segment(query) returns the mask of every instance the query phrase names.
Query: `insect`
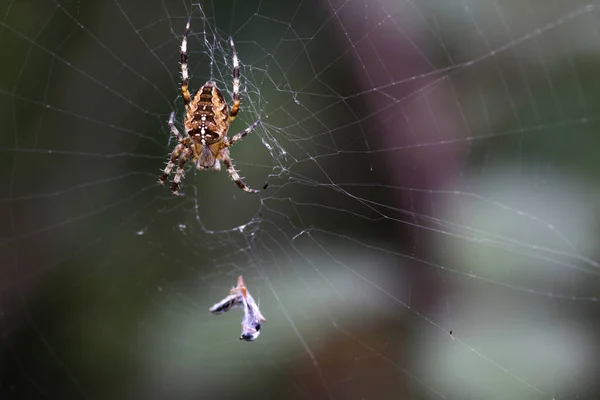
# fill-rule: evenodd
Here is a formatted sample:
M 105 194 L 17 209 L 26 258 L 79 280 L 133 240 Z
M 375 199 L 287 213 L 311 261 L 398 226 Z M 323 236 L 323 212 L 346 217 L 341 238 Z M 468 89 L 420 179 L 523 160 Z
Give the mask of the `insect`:
M 241 295 L 235 294 L 231 294 L 221 301 L 212 306 L 209 311 L 214 314 L 217 315 L 223 314 L 233 308 L 243 308 L 243 303 Z
M 240 72 L 239 62 L 233 40 L 229 39 L 233 55 L 233 104 L 230 110 L 221 92 L 214 81 L 207 81 L 196 93 L 192 98 L 188 88 L 187 39 L 190 28 L 190 20 L 188 20 L 181 46 L 181 70 L 182 78 L 181 91 L 185 106 L 184 127 L 184 136 L 180 133 L 174 123 L 174 113 L 171 113 L 168 123 L 171 132 L 178 141 L 162 174 L 159 178 L 159 183 L 163 184 L 177 165 L 171 188 L 173 195 L 179 196 L 179 186 L 184 176 L 184 167 L 187 161 L 195 162 L 198 170 L 209 170 L 220 171 L 221 167 L 220 160 L 223 162 L 232 180 L 243 190 L 249 193 L 258 193 L 259 191 L 248 187 L 235 169 L 229 154 L 229 147 L 238 142 L 256 127 L 260 119 L 242 131 L 230 138 L 227 135 L 228 129 L 240 110 L 239 80 Z
M 231 289 L 229 295 L 219 302 L 213 305 L 209 310 L 213 314 L 218 315 L 222 314 L 234 308 L 240 308 L 245 312 L 242 320 L 242 331 L 240 336 L 240 340 L 253 341 L 257 339 L 260 334 L 261 327 L 265 319 L 260 311 L 258 306 L 246 287 L 242 276 L 240 275 L 237 282 L 237 286 Z

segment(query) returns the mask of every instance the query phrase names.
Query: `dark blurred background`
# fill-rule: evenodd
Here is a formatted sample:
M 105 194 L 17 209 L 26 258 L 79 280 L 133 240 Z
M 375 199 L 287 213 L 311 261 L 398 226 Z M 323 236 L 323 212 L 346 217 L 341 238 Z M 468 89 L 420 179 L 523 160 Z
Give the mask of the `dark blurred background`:
M 600 129 L 600 17 L 599 2 L 572 0 L 481 1 L 477 0 L 227 1 L 193 3 L 187 0 L 90 2 L 49 0 L 7 1 L 0 3 L 0 154 L 0 336 L 0 399 L 131 399 L 268 398 L 399 399 L 598 399 L 599 343 Z M 251 187 L 269 186 L 257 196 L 241 192 L 224 173 L 196 173 L 191 166 L 183 182 L 184 197 L 175 198 L 156 182 L 174 144 L 166 123 L 173 110 L 182 129 L 179 49 L 187 18 L 193 23 L 188 44 L 192 91 L 212 78 L 230 100 L 232 86 L 229 35 L 234 38 L 242 66 L 242 109 L 229 134 L 236 134 L 260 117 L 263 123 L 232 149 L 232 158 Z M 216 317 L 207 309 L 226 295 L 240 274 L 266 317 L 261 336 L 253 344 L 239 341 L 241 314 L 238 310 Z

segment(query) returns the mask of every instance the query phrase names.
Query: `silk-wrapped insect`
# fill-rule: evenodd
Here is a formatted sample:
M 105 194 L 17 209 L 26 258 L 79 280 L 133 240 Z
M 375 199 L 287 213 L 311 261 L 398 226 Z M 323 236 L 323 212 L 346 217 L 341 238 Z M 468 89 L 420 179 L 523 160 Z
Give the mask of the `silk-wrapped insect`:
M 212 306 L 209 310 L 213 314 L 218 315 L 222 314 L 234 308 L 240 308 L 245 312 L 242 320 L 242 331 L 240 336 L 240 340 L 253 341 L 259 336 L 262 325 L 265 319 L 255 301 L 247 289 L 242 276 L 238 276 L 237 286 L 231 289 L 229 295 L 222 300 Z

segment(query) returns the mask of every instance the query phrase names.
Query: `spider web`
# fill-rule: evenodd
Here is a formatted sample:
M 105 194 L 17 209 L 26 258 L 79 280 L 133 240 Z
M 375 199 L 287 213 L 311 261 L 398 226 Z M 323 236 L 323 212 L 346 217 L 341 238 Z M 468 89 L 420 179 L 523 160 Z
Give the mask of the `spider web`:
M 195 3 L 186 0 L 87 2 L 51 0 L 26 2 L 10 1 L 0 7 L 2 155 L 0 306 L 1 358 L 0 394 L 2 398 L 233 398 L 572 399 L 594 398 L 600 392 L 594 370 L 598 370 L 599 223 L 598 180 L 600 135 L 598 1 L 534 0 L 519 2 L 461 0 L 363 1 L 227 1 Z M 211 78 L 231 102 L 232 64 L 228 38 L 233 36 L 241 63 L 241 111 L 230 130 L 230 137 L 261 117 L 262 124 L 231 149 L 232 159 L 250 187 L 269 186 L 258 195 L 243 193 L 224 173 L 203 173 L 188 165 L 180 199 L 156 181 L 175 144 L 166 123 L 172 110 L 182 128 L 179 49 L 186 20 L 192 21 L 188 45 L 191 92 Z M 241 313 L 211 316 L 207 309 L 226 295 L 241 274 L 266 318 L 260 338 L 251 344 L 239 340 Z

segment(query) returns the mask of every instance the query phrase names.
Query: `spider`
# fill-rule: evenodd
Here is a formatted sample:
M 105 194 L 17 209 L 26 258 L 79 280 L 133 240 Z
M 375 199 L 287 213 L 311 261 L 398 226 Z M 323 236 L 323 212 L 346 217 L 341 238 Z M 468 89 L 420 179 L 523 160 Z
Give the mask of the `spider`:
M 181 90 L 186 112 L 184 119 L 185 136 L 181 134 L 174 124 L 174 113 L 171 113 L 168 123 L 171 132 L 178 141 L 158 182 L 162 185 L 176 166 L 178 166 L 170 189 L 174 195 L 179 196 L 179 187 L 184 175 L 184 166 L 188 160 L 195 162 L 198 170 L 209 170 L 220 171 L 221 167 L 220 161 L 222 160 L 232 180 L 243 190 L 249 193 L 258 193 L 259 191 L 248 187 L 242 180 L 235 169 L 229 154 L 229 147 L 242 139 L 258 125 L 260 118 L 251 125 L 231 138 L 227 136 L 228 128 L 239 112 L 240 106 L 240 97 L 239 93 L 240 81 L 239 63 L 233 40 L 229 39 L 233 55 L 233 104 L 230 110 L 221 92 L 214 81 L 207 81 L 196 93 L 192 99 L 188 87 L 187 40 L 190 28 L 190 20 L 188 20 L 181 46 L 181 67 L 182 79 Z

